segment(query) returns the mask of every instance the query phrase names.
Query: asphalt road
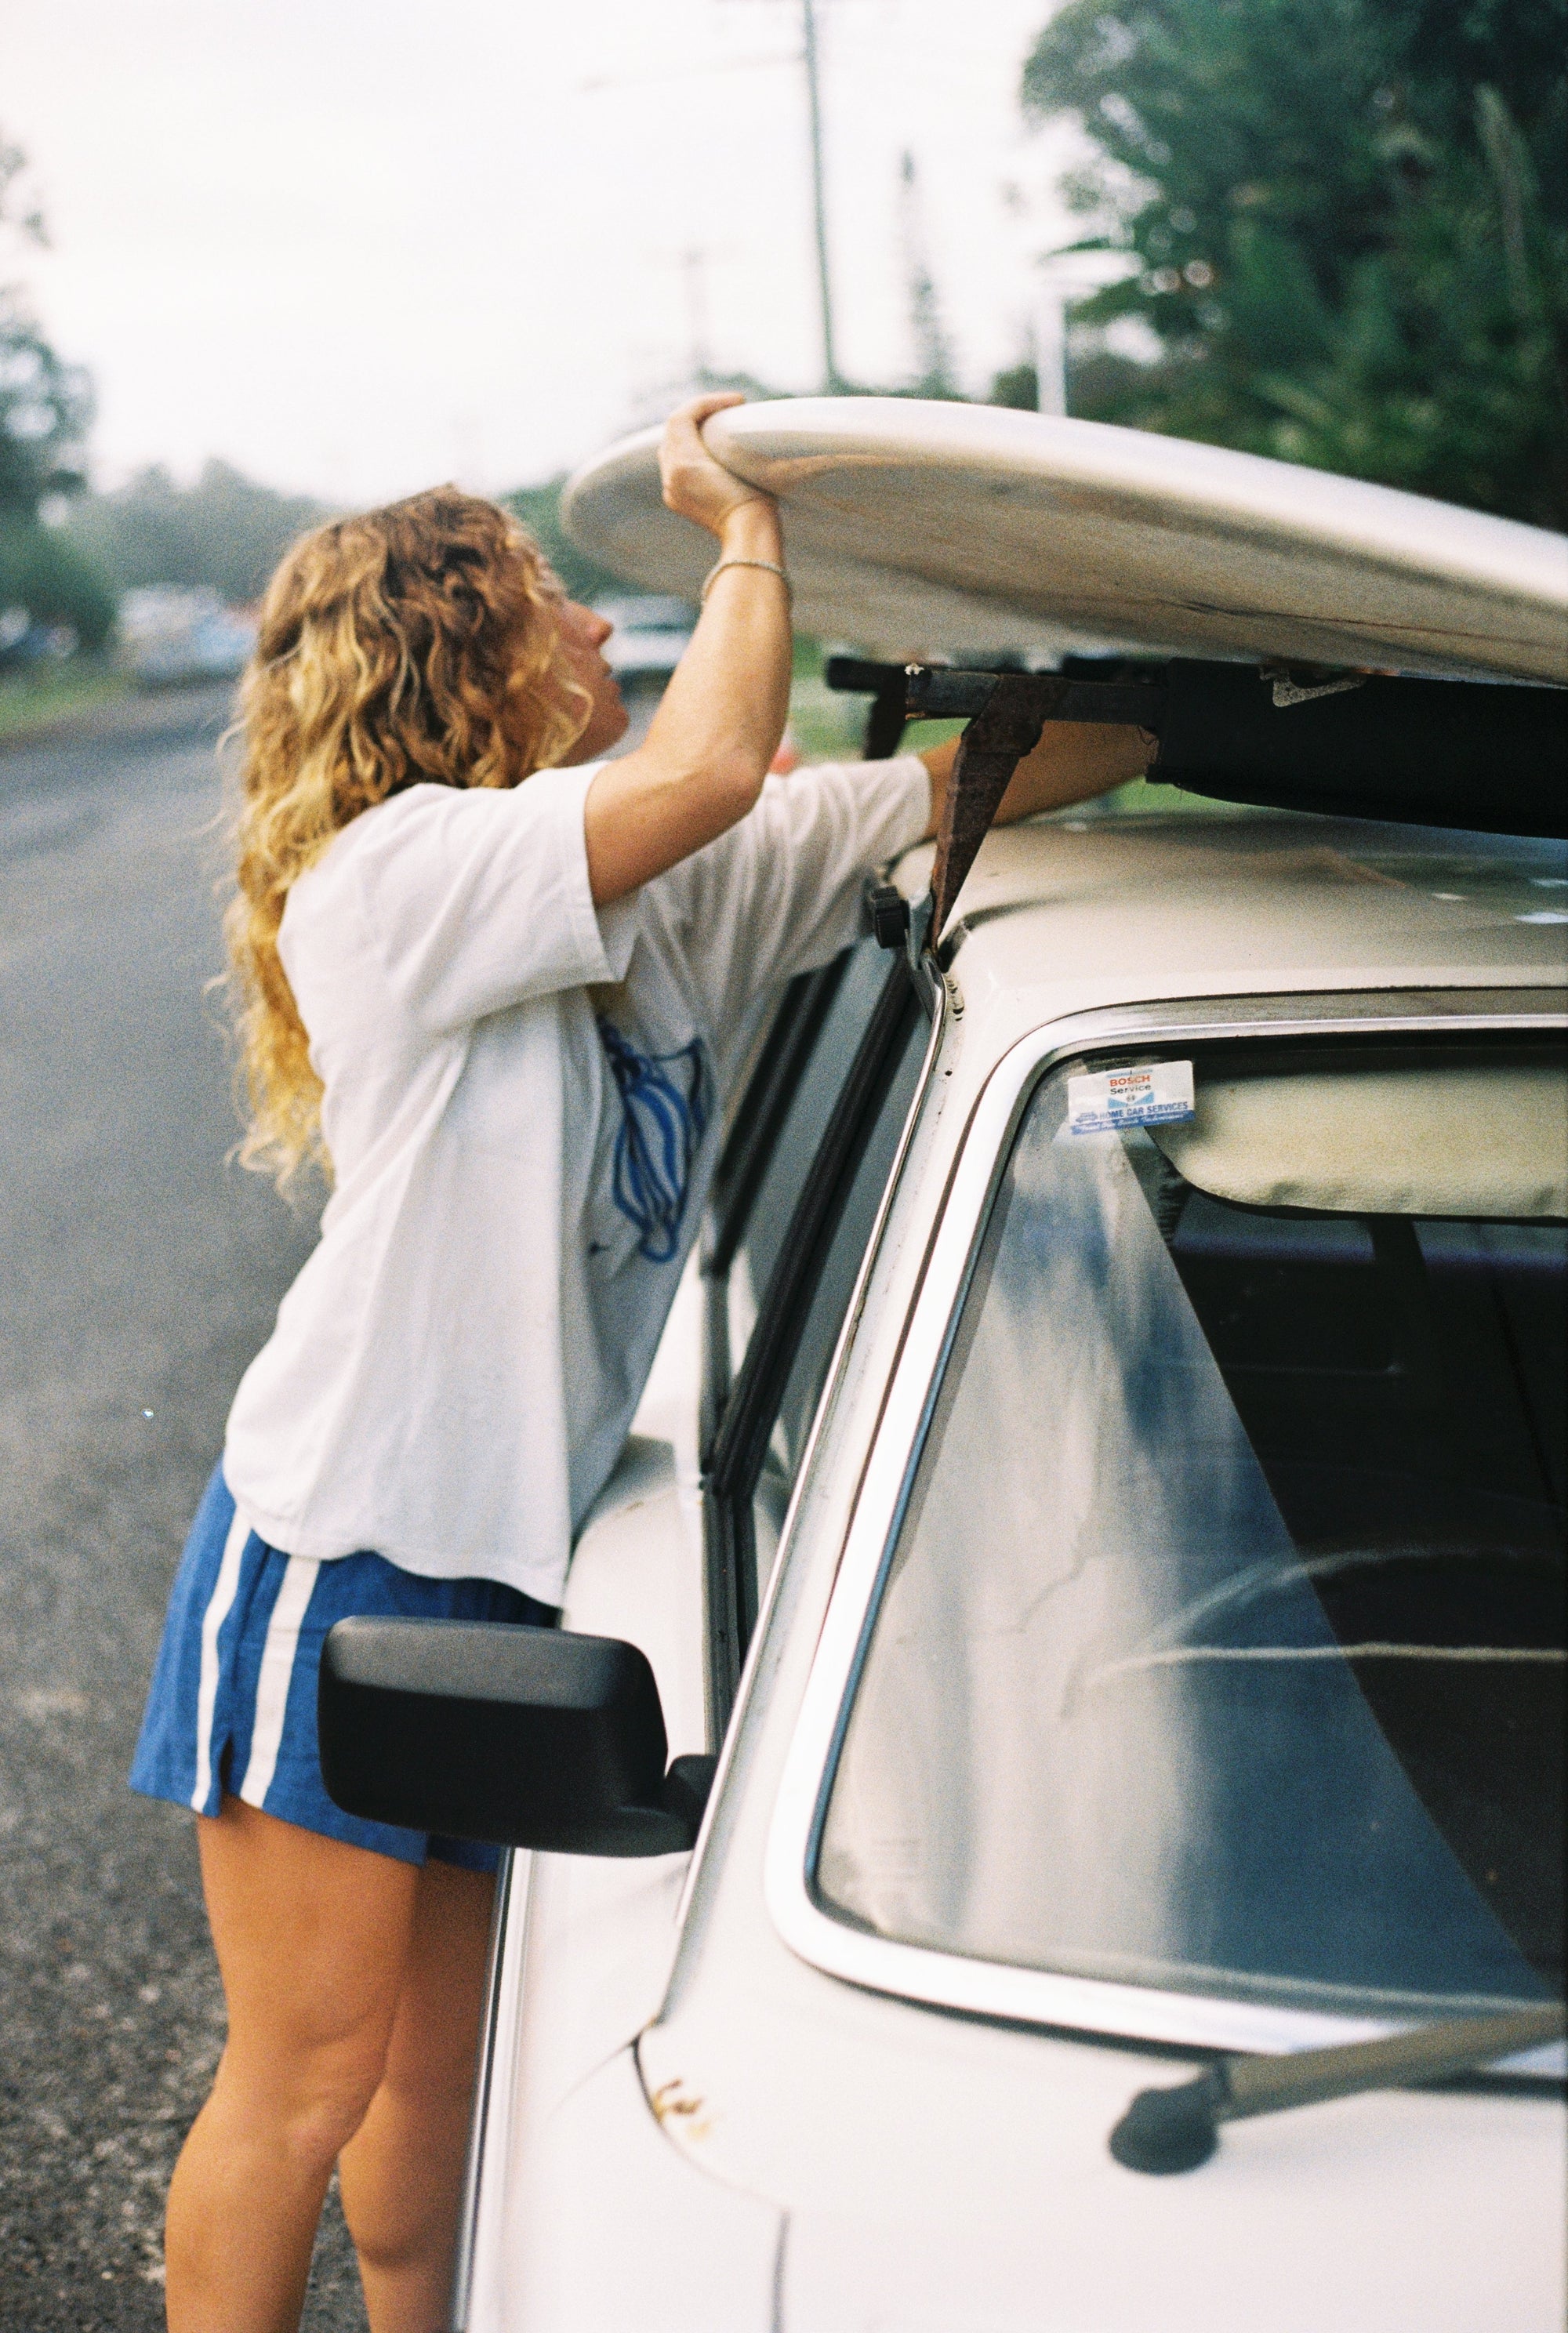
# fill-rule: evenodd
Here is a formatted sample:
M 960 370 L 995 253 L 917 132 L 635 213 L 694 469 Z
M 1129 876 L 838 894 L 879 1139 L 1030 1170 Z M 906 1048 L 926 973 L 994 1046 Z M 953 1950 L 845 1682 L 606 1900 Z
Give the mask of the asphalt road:
M 225 1049 L 204 984 L 218 965 L 216 741 L 226 709 L 221 696 L 188 693 L 136 702 L 40 743 L 0 750 L 0 2325 L 6 2333 L 162 2326 L 160 2216 L 168 2175 L 222 2046 L 223 2005 L 202 1913 L 190 1818 L 131 1796 L 124 1781 L 171 1576 L 189 1519 L 219 1448 L 228 1399 L 313 1234 L 260 1182 L 225 1162 L 236 1134 Z M 329 2211 L 304 2322 L 315 2333 L 364 2326 L 347 2239 Z

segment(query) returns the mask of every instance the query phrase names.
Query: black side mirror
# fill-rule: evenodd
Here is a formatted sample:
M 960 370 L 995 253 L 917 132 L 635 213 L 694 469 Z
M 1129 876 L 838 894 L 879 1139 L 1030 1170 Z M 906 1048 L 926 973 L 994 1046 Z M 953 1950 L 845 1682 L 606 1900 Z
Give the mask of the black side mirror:
M 632 1857 L 683 1851 L 695 1842 L 717 1762 L 702 1755 L 679 1758 L 665 1773 L 667 1739 L 656 1680 L 641 1650 L 617 1640 L 503 1624 L 364 1618 L 341 1620 L 327 1635 L 320 1671 L 318 1707 L 322 1770 L 329 1795 L 344 1810 L 370 1819 L 486 1842 L 558 1852 Z

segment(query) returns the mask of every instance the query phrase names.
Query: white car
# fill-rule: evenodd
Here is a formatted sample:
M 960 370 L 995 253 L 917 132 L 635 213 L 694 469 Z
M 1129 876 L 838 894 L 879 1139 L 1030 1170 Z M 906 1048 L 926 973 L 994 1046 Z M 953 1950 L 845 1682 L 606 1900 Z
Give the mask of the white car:
M 1562 1723 L 1568 1229 L 1568 867 L 1537 768 L 1542 840 L 1251 807 L 1200 817 L 1071 813 L 989 836 L 929 944 L 930 848 L 901 861 L 848 956 L 788 988 L 735 1112 L 707 1222 L 624 1458 L 576 1548 L 562 1634 L 351 1621 L 333 1633 L 322 1675 L 322 1752 L 333 1793 L 379 1817 L 527 1845 L 504 1865 L 455 2322 L 468 2333 L 1555 2333 L 1563 2318 Z M 1257 672 L 1289 732 L 1295 792 L 1320 740 L 1391 703 L 1444 758 L 1429 697 L 1356 694 L 1450 686 L 1453 718 L 1556 719 L 1551 692 Z M 1211 790 L 1249 791 L 1234 756 Z
M 256 645 L 257 627 L 255 616 L 226 605 L 213 590 L 176 586 L 157 586 L 129 591 L 120 601 L 118 626 L 126 662 L 134 677 L 145 686 L 188 685 L 197 681 L 237 678 Z
M 633 684 L 667 681 L 678 664 L 691 636 L 695 619 L 693 606 L 683 599 L 664 593 L 606 600 L 597 602 L 594 610 L 614 627 L 601 652 L 620 682 Z

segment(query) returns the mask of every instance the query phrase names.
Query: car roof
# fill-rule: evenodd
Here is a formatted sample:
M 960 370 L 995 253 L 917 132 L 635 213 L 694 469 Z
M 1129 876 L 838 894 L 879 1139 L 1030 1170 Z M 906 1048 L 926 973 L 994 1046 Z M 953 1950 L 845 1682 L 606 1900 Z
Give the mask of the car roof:
M 898 658 L 1022 649 L 1052 658 L 1072 645 L 1568 682 L 1568 538 L 1369 483 L 1225 448 L 1082 420 L 917 398 L 826 398 L 768 401 L 720 411 L 706 427 L 707 443 L 736 475 L 780 497 L 800 627 Z M 568 533 L 591 556 L 648 588 L 695 593 L 714 555 L 711 537 L 663 508 L 654 430 L 611 446 L 568 483 L 561 511 Z
M 1568 979 L 1568 852 L 1562 844 L 1287 813 L 1096 814 L 1081 811 L 992 831 L 960 893 L 943 953 L 966 999 L 990 1002 L 998 1015 L 994 1044 L 1057 1014 L 1120 1002 L 1348 990 L 1561 988 Z M 905 854 L 893 877 L 907 898 L 918 898 L 928 885 L 932 851 L 928 844 Z

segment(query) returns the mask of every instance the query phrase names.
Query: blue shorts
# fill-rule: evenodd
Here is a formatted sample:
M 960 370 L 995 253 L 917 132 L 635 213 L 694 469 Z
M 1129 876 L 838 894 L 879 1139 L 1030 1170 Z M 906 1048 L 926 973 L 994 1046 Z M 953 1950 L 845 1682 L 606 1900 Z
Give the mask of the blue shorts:
M 130 1781 L 137 1791 L 216 1816 L 225 1792 L 302 1828 L 419 1866 L 430 1856 L 470 1870 L 494 1872 L 498 1848 L 360 1819 L 342 1810 L 328 1797 L 321 1774 L 316 1722 L 318 1669 L 325 1634 L 337 1620 L 352 1616 L 459 1618 L 553 1626 L 554 1610 L 507 1585 L 478 1579 L 447 1580 L 409 1573 L 371 1551 L 321 1562 L 287 1555 L 265 1544 L 238 1516 L 219 1466 L 204 1494 L 178 1569 Z

